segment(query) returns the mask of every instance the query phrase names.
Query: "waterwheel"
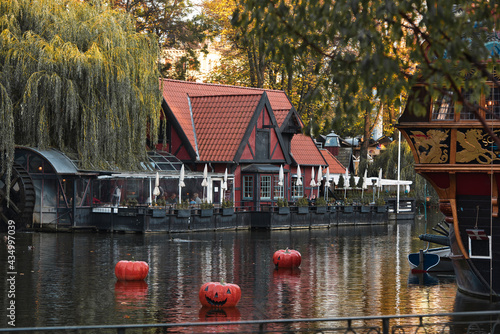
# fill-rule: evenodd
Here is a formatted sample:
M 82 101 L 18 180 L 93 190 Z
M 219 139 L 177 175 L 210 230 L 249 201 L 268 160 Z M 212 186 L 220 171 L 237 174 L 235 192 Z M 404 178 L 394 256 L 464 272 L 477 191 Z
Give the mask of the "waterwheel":
M 12 171 L 10 186 L 10 197 L 6 198 L 8 188 L 6 183 L 7 173 L 1 174 L 0 177 L 0 231 L 7 231 L 7 225 L 9 220 L 14 220 L 17 231 L 31 227 L 36 196 L 33 183 L 31 178 L 25 169 L 20 165 L 14 163 Z

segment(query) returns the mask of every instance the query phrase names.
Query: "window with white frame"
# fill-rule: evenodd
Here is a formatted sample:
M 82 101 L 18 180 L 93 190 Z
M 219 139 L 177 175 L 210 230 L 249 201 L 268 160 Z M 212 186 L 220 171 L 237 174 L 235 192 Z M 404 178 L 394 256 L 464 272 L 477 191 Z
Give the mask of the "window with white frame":
M 251 200 L 253 199 L 254 187 L 254 180 L 253 176 L 243 176 L 243 200 Z
M 278 185 L 279 181 L 279 176 L 277 176 L 275 175 L 273 179 L 274 193 L 273 191 L 274 199 L 276 200 L 279 198 L 283 198 L 284 196 L 284 185 L 282 186 Z
M 292 178 L 292 195 L 291 193 L 292 198 L 298 198 L 303 197 L 304 192 L 303 183 L 299 186 L 296 185 L 297 177 L 293 177 L 295 178 Z M 302 183 L 303 181 L 303 177 L 301 177 Z
M 270 175 L 261 175 L 260 178 L 260 199 L 263 200 L 269 200 L 271 199 L 272 181 L 272 176 Z

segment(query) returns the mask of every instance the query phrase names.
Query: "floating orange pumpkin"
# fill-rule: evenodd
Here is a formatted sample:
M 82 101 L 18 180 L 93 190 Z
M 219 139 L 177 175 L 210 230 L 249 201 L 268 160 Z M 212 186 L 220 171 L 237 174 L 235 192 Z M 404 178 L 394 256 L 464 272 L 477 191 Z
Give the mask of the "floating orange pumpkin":
M 209 282 L 202 285 L 199 292 L 199 298 L 202 305 L 205 306 L 218 308 L 225 307 L 234 307 L 239 301 L 241 297 L 241 290 L 239 286 L 235 284 L 230 283 L 218 282 Z
M 276 251 L 273 256 L 273 263 L 275 264 L 276 268 L 284 268 L 299 267 L 301 263 L 301 254 L 297 251 L 286 248 L 286 250 L 281 249 L 281 250 Z
M 115 274 L 118 280 L 131 281 L 140 280 L 144 280 L 148 274 L 149 270 L 149 266 L 146 262 L 142 261 L 131 261 L 121 260 L 116 264 L 115 269 Z

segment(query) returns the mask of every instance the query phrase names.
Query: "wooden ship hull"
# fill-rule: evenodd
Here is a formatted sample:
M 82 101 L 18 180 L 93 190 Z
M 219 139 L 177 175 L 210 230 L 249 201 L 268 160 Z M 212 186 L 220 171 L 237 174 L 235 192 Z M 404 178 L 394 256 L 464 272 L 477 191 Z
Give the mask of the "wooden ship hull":
M 500 152 L 491 135 L 473 113 L 463 108 L 454 109 L 453 104 L 443 99 L 430 102 L 425 115 L 415 116 L 412 110 L 406 109 L 400 118 L 398 127 L 410 145 L 415 159 L 415 170 L 433 186 L 439 197 L 439 207 L 450 227 L 449 239 L 452 253 L 451 257 L 459 290 L 470 295 L 498 299 L 500 292 L 500 229 L 498 198 L 500 183 Z M 481 102 L 496 114 L 500 114 L 500 95 L 496 89 L 492 89 L 489 96 L 483 96 Z M 482 111 L 488 125 L 495 135 L 500 135 L 500 120 Z M 418 87 L 414 91 L 413 98 L 420 96 Z

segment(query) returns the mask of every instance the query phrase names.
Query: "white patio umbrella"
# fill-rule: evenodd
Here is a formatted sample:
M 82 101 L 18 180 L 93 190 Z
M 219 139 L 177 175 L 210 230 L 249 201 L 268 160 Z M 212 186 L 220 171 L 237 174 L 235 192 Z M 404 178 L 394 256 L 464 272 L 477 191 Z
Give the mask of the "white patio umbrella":
M 184 165 L 182 164 L 179 176 L 179 202 L 182 202 L 181 191 L 182 193 L 182 187 L 186 186 L 185 185 L 184 180 L 185 176 L 185 172 Z
M 301 186 L 302 184 L 301 178 L 301 174 L 300 165 L 298 165 L 297 168 L 297 175 L 296 186 Z
M 278 186 L 280 186 L 282 191 L 281 193 L 283 197 L 284 195 L 284 176 L 283 165 L 281 165 L 280 168 L 279 173 Z
M 322 166 L 319 166 L 318 171 L 317 180 L 317 184 L 316 184 L 318 187 L 318 197 L 319 199 L 320 192 L 320 188 L 323 177 L 322 172 Z
M 313 190 L 312 188 L 316 187 L 315 176 L 315 174 L 314 167 L 311 167 L 311 179 L 310 183 L 311 189 L 311 196 L 313 192 Z
M 325 194 L 327 201 L 328 199 L 328 194 L 331 183 L 330 182 L 330 174 L 329 167 L 327 167 L 325 179 Z
M 378 184 L 378 196 L 377 194 L 378 198 L 380 194 L 380 190 L 382 186 L 381 180 L 382 182 L 382 168 L 379 169 Z
M 156 197 L 160 195 L 159 182 L 159 173 L 157 172 L 156 171 L 155 187 L 153 192 L 153 196 L 155 196 L 155 200 L 156 202 Z
M 201 184 L 203 188 L 203 197 L 205 200 L 206 189 L 208 186 L 208 179 L 207 181 L 208 175 L 207 164 L 205 164 L 203 175 L 203 179 Z
M 279 180 L 278 184 L 279 186 L 283 186 L 284 184 L 284 176 L 283 165 L 280 166 L 279 175 Z
M 344 183 L 345 193 L 344 198 L 346 198 L 346 194 L 348 185 L 348 170 L 346 167 L 345 176 L 345 185 Z
M 226 167 L 225 172 L 223 182 L 221 186 L 222 189 L 227 190 L 227 169 Z
M 367 174 L 367 169 L 365 169 L 363 178 L 362 187 L 362 199 L 364 195 L 364 190 L 366 186 Z

